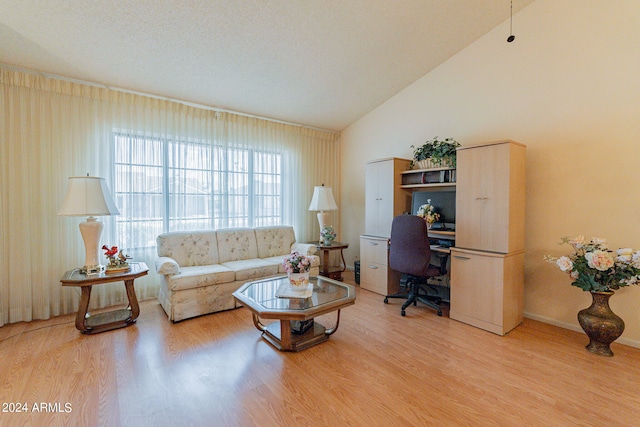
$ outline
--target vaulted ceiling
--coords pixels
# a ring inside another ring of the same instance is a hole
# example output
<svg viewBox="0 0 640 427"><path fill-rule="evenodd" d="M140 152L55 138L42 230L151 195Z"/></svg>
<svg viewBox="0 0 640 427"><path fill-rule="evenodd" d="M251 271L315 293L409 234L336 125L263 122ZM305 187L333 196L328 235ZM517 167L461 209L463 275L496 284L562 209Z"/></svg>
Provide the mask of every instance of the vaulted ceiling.
<svg viewBox="0 0 640 427"><path fill-rule="evenodd" d="M1 0L0 5L0 64L130 90L283 121L332 130L341 130L509 18L510 0L115 0ZM513 14L517 12L534 0L513 0Z"/></svg>

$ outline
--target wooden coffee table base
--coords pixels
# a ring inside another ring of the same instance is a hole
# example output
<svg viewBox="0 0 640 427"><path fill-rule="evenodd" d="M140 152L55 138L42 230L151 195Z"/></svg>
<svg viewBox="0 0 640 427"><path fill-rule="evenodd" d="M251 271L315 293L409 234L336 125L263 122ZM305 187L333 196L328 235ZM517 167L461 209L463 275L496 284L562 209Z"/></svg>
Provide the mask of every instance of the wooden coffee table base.
<svg viewBox="0 0 640 427"><path fill-rule="evenodd" d="M313 326L303 334L295 334L291 332L291 320L281 320L265 325L260 322L260 318L253 312L253 322L257 329L263 332L262 337L280 351L289 351L298 352L328 340L330 336L337 331L339 325L340 315L340 310L337 310L337 318L335 327L328 329L316 321Z"/></svg>
<svg viewBox="0 0 640 427"><path fill-rule="evenodd" d="M298 352L326 341L338 328L340 320L340 310L351 305L355 304L356 290L354 286L336 281L325 277L313 276L309 278L309 287L307 291L312 290L311 294L305 293L305 298L285 296L290 286L289 281L286 276L269 278L246 283L233 293L235 299L251 311L254 325L262 334L262 338L279 350L284 351ZM333 328L326 328L316 321L317 318L337 311L337 319ZM276 320L268 325L263 324L261 319Z"/></svg>

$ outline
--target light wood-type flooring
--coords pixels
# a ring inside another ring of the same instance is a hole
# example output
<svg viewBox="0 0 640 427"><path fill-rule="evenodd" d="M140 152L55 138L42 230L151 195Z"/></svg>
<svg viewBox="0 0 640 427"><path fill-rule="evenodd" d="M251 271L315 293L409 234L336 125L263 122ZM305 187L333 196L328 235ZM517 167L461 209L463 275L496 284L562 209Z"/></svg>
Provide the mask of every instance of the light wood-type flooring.
<svg viewBox="0 0 640 427"><path fill-rule="evenodd" d="M156 301L143 301L137 325L91 336L82 335L75 329L73 314L44 321L6 325L0 329L0 426L444 426L640 426L640 349L613 343L614 358L599 357L585 351L586 335L527 319L507 336L501 337L444 317L423 306L409 307L405 318L400 316L401 299L384 304L381 296L359 288L356 304L343 310L339 329L327 342L299 353L280 353L262 339L252 323L250 312L245 308L194 318L172 325ZM335 316L326 315L319 321L330 327ZM347 281L353 284L353 275L347 272ZM27 412L16 412L19 404Z"/></svg>

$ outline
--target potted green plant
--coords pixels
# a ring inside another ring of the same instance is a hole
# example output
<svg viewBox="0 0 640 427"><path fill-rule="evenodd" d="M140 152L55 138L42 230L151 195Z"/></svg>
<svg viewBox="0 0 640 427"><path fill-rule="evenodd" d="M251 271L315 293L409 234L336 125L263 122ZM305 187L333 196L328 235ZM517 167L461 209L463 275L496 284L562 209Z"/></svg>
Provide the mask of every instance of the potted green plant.
<svg viewBox="0 0 640 427"><path fill-rule="evenodd" d="M446 138L440 141L437 136L418 147L411 145L413 152L413 159L411 167L417 166L422 169L437 167L448 167L455 168L456 164L456 148L461 146L458 142L451 138Z"/></svg>

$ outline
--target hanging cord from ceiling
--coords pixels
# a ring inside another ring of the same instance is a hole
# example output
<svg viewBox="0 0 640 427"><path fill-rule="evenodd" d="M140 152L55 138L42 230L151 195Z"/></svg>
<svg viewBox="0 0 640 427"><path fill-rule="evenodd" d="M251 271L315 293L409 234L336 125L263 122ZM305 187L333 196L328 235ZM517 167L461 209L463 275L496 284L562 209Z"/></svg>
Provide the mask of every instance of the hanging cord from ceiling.
<svg viewBox="0 0 640 427"><path fill-rule="evenodd" d="M514 41L515 37L513 34L512 27L512 23L513 15L512 10L513 12L513 0L511 0L510 5L510 34L508 38L507 39L507 43L508 41L510 43Z"/></svg>

